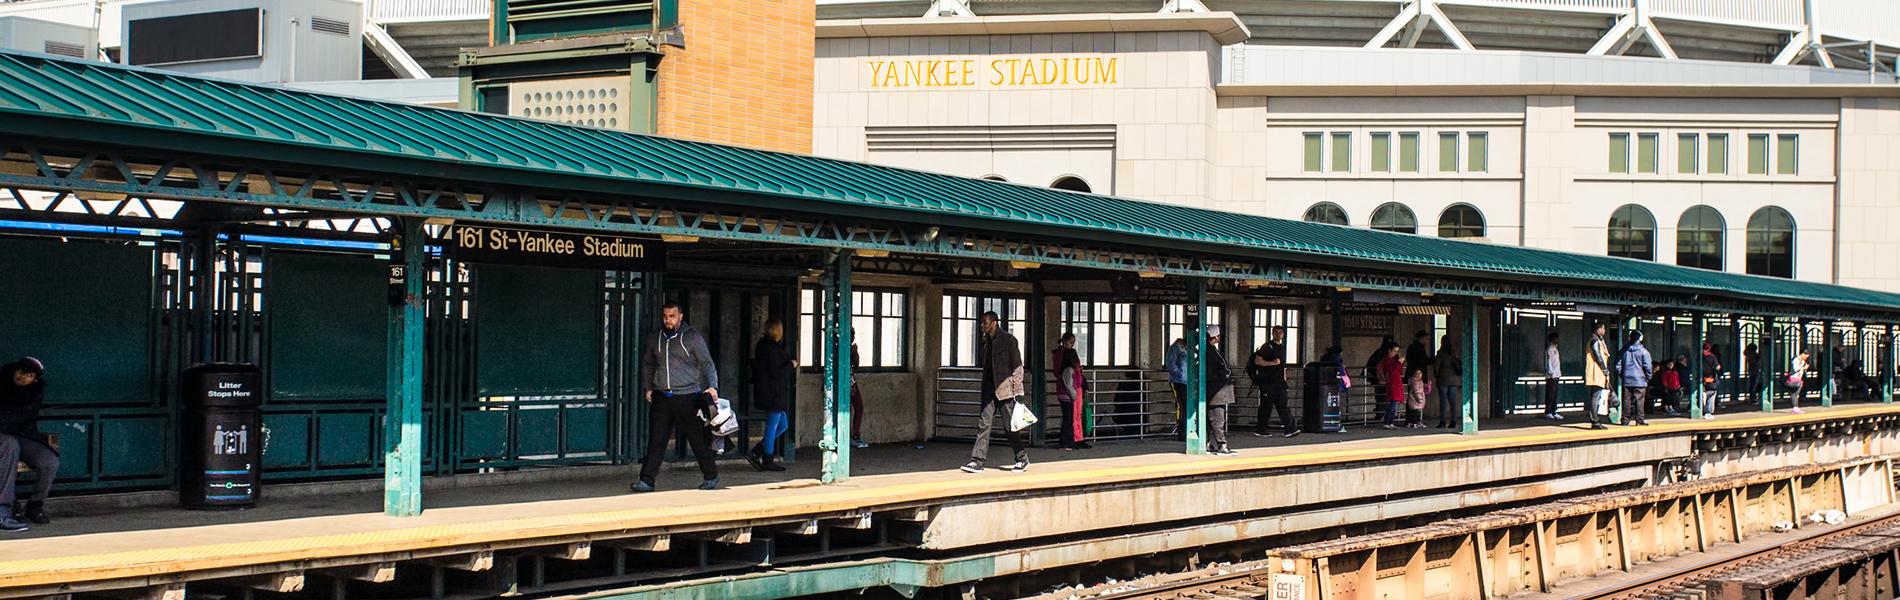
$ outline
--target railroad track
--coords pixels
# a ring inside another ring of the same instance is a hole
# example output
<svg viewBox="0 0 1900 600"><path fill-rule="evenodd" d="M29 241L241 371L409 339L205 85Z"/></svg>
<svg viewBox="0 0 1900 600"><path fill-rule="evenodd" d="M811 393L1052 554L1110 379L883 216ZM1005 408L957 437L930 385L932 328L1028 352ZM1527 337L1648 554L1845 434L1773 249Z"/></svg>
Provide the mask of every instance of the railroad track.
<svg viewBox="0 0 1900 600"><path fill-rule="evenodd" d="M1730 555L1713 558L1683 570L1677 570L1579 597L1589 600L1702 600L1708 597L1703 585L1725 575L1765 565L1790 561L1844 539L1875 532L1900 532L1900 514L1858 524L1833 527L1787 543L1737 555Z"/></svg>
<svg viewBox="0 0 1900 600"><path fill-rule="evenodd" d="M1098 587L1085 597L1091 600L1250 600L1267 598L1269 593L1266 581L1270 576L1266 561L1249 562L1208 567L1180 573L1154 575L1107 586ZM1034 597L1028 600L1052 600L1072 597L1063 591Z"/></svg>

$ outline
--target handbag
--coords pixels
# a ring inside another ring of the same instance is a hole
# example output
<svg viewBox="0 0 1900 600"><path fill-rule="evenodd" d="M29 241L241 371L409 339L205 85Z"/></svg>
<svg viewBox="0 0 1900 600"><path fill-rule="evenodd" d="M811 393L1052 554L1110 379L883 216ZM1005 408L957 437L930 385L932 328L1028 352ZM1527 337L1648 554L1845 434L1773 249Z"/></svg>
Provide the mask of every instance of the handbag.
<svg viewBox="0 0 1900 600"><path fill-rule="evenodd" d="M1342 391L1352 388L1352 380L1349 374L1342 368L1340 372L1339 378Z"/></svg>
<svg viewBox="0 0 1900 600"><path fill-rule="evenodd" d="M1800 387L1804 381L1801 375L1797 373L1790 373L1785 380L1785 385L1791 389Z"/></svg>
<svg viewBox="0 0 1900 600"><path fill-rule="evenodd" d="M1027 407L1024 403L1017 401L1012 403L1012 407L1010 412L1009 429L1012 432L1018 432L1026 429L1037 422L1037 418Z"/></svg>

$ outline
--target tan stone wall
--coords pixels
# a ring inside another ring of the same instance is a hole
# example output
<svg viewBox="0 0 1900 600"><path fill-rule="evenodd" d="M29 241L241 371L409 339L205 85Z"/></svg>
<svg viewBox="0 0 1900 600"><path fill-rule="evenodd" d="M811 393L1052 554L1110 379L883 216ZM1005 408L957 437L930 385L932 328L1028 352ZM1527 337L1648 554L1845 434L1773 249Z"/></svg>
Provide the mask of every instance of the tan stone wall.
<svg viewBox="0 0 1900 600"><path fill-rule="evenodd" d="M664 136L804 154L811 153L815 5L809 0L695 0L680 2L679 22L685 30L686 48L668 47L659 72L658 133Z"/></svg>

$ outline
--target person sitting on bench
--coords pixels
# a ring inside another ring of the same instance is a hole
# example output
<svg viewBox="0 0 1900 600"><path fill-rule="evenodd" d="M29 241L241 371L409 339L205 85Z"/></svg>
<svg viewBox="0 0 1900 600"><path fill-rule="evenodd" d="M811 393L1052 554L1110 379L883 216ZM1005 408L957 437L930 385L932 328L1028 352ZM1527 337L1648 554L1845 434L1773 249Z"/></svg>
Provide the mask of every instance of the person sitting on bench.
<svg viewBox="0 0 1900 600"><path fill-rule="evenodd" d="M26 357L0 367L0 465L5 465L4 475L0 475L0 531L26 531L28 526L17 518L14 509L18 471L16 464L23 463L37 475L32 498L26 502L19 516L38 524L51 523L43 506L59 468L59 457L48 437L39 431L37 420L45 389L44 366L38 359Z"/></svg>

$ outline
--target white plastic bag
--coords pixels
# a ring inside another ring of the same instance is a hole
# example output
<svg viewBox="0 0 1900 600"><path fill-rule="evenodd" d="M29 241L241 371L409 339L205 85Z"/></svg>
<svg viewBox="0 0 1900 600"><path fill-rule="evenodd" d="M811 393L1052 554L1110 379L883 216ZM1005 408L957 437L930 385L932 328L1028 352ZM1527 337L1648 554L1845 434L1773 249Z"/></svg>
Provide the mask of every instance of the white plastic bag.
<svg viewBox="0 0 1900 600"><path fill-rule="evenodd" d="M723 437L732 435L738 432L738 421L727 400L722 398L716 401L713 417L707 423L714 437Z"/></svg>
<svg viewBox="0 0 1900 600"><path fill-rule="evenodd" d="M1009 430L1013 432L1023 431L1038 421L1035 415L1029 410L1025 404L1019 401L1014 401L1010 412L1009 425Z"/></svg>

